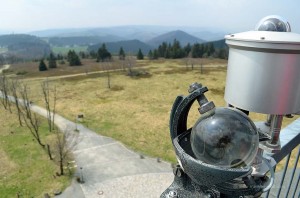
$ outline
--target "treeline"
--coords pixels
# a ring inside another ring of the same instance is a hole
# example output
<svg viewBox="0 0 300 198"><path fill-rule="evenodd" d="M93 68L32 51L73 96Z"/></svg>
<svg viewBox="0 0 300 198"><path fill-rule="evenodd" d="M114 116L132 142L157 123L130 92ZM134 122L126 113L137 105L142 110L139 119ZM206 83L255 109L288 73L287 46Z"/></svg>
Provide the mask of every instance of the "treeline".
<svg viewBox="0 0 300 198"><path fill-rule="evenodd" d="M153 50L149 50L148 59L152 60L160 58L172 59L189 58L213 58L228 59L228 48L223 46L224 41L220 40L220 41L205 43L201 44L197 43L192 45L188 43L186 46L182 47L179 41L175 39L172 44L170 43L163 42L158 48ZM103 43L98 49L97 51L92 50L87 52L82 52L82 51L77 54L74 50L69 50L68 54L66 55L57 54L56 57L52 52L50 55L47 59L48 59L48 68L43 60L40 61L39 68L40 71L45 71L49 68L57 68L56 61L58 59L60 64L65 64L64 60L67 60L70 66L78 66L82 65L80 59L91 58L96 60L96 62L106 62L112 60L112 56L111 52L107 49L106 44ZM120 60L125 60L126 53L123 47L120 47L118 55ZM143 60L145 57L140 47L136 55L136 60ZM214 47L215 45L219 47Z"/></svg>
<svg viewBox="0 0 300 198"><path fill-rule="evenodd" d="M95 45L93 44L98 43L102 42L102 41L101 37L97 36L75 36L71 37L52 37L48 39L49 44L56 46L61 46L59 47L68 46L73 46L80 45L78 46Z"/></svg>
<svg viewBox="0 0 300 198"><path fill-rule="evenodd" d="M201 44L197 43L192 45L188 44L186 46L182 47L179 41L175 39L172 44L170 43L163 42L157 49L151 50L149 51L148 55L149 59L156 59L161 58L172 59L187 58L185 57L196 58L208 58L210 57L215 58L228 59L228 49L226 48L215 48L214 44L213 42Z"/></svg>

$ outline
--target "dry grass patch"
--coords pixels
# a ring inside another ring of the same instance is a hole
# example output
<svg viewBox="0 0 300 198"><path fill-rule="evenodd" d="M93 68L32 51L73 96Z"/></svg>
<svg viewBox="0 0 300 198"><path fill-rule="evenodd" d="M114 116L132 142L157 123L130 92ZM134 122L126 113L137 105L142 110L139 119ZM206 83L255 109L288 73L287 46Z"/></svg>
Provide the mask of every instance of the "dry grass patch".
<svg viewBox="0 0 300 198"><path fill-rule="evenodd" d="M126 76L126 72L118 71L110 73L112 89L107 89L107 78L105 74L100 75L83 75L85 76L53 80L53 83L57 84L59 99L58 98L57 109L58 113L72 120L80 113L85 113L84 124L103 135L115 138L133 149L151 156L159 157L172 162L176 161L169 134L169 116L171 108L176 96L181 95L188 95L187 91L190 84L194 82L200 82L210 90L206 93L207 98L213 101L218 106L227 106L224 97L224 89L226 81L226 62L219 60L203 59L202 62L207 64L202 69L202 74L200 67L196 67L192 70L186 67L182 60L177 60L137 61L137 64L143 64L143 70L151 74L151 78L142 78L138 79ZM199 117L197 104L192 107L189 117L188 123L191 128ZM251 113L251 118L255 121L261 121L266 119L266 115ZM38 81L30 81L31 85L36 92L40 89L38 85ZM43 105L37 94L34 94L35 100L38 104ZM289 123L294 119L284 119L284 125Z"/></svg>
<svg viewBox="0 0 300 198"><path fill-rule="evenodd" d="M212 71L209 75L199 74L199 69L191 70L187 70L182 66L180 61L174 60L164 62L160 61L146 62L150 64L142 68L149 73L154 75L150 78L142 78L138 79L127 76L122 71L111 73L112 90L107 88L107 77L104 75L100 75L96 78L87 76L81 77L75 77L57 80L59 96L57 107L58 112L73 121L78 113L83 112L85 115L84 123L98 132L103 135L109 136L121 141L131 148L149 155L163 158L169 161L175 162L175 158L173 148L171 144L168 127L170 110L177 95L186 94L190 84L196 81L200 82L210 89L223 89L225 81L211 81L212 77L217 76L223 80L226 74L225 69ZM214 100L217 105L224 106L223 96L212 94L212 92L207 92L208 99ZM199 115L197 109L197 105L192 112L189 121L191 127ZM33 89L39 90L37 83L32 83ZM34 100L43 106L42 101L37 98Z"/></svg>
<svg viewBox="0 0 300 198"><path fill-rule="evenodd" d="M8 157L8 156L2 149L1 147L0 149L0 178L3 178L11 172L18 168L18 165Z"/></svg>

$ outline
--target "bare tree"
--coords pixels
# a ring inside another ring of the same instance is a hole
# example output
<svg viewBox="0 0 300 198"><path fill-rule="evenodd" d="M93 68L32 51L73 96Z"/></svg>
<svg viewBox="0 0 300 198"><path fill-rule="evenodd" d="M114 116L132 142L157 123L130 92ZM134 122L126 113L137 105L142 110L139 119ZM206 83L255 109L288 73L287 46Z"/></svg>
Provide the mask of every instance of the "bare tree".
<svg viewBox="0 0 300 198"><path fill-rule="evenodd" d="M47 146L47 152L50 160L54 160L53 159L51 151L50 146L49 144L45 145Z"/></svg>
<svg viewBox="0 0 300 198"><path fill-rule="evenodd" d="M40 130L40 121L36 114L32 112L31 107L31 105L28 96L28 90L27 85L23 84L20 90L20 93L22 101L22 114L24 122L27 127L30 131L33 136L42 147L46 147L45 146L41 141L40 134L39 128Z"/></svg>
<svg viewBox="0 0 300 198"><path fill-rule="evenodd" d="M45 104L45 106L47 113L47 118L49 130L50 133L52 130L51 114L50 105L50 98L49 89L49 85L48 78L47 80L42 82L41 85L42 90Z"/></svg>
<svg viewBox="0 0 300 198"><path fill-rule="evenodd" d="M133 68L136 64L136 59L131 56L127 56L126 59L128 71L128 75L131 76L133 76Z"/></svg>
<svg viewBox="0 0 300 198"><path fill-rule="evenodd" d="M107 70L106 74L107 72L107 86L110 90L111 86L111 83L109 70Z"/></svg>
<svg viewBox="0 0 300 198"><path fill-rule="evenodd" d="M111 79L110 72L112 67L111 66L111 62L108 61L110 60L105 60L105 61L101 63L102 67L103 70L106 71L107 81L107 88L109 88L110 90L111 86Z"/></svg>
<svg viewBox="0 0 300 198"><path fill-rule="evenodd" d="M72 132L72 130L70 130L70 127L66 127L66 129L62 131L62 132L58 130L54 130L56 136L54 144L55 151L56 155L55 160L58 162L60 171L60 175L64 175L64 166L66 166L68 162L71 158L72 151L79 141L78 140L78 133Z"/></svg>
<svg viewBox="0 0 300 198"><path fill-rule="evenodd" d="M6 75L2 74L2 76L0 78L0 90L2 95L1 100L1 102L3 106L5 109L10 111L10 113L12 113L11 108L11 104L9 98L9 83L7 79Z"/></svg>
<svg viewBox="0 0 300 198"><path fill-rule="evenodd" d="M203 73L203 62L201 58L200 60L200 71L202 75Z"/></svg>
<svg viewBox="0 0 300 198"><path fill-rule="evenodd" d="M10 87L12 94L13 98L14 96L14 101L17 111L18 118L20 126L23 126L22 121L22 112L21 105L19 100L18 93L20 86L20 84L18 80L12 80L10 86Z"/></svg>
<svg viewBox="0 0 300 198"><path fill-rule="evenodd" d="M188 55L189 63L191 64L191 68L193 71L194 67L195 61L192 55L192 50Z"/></svg>
<svg viewBox="0 0 300 198"><path fill-rule="evenodd" d="M123 71L126 71L125 66L126 65L125 62L126 64L125 59L122 59L118 62L120 62L121 68Z"/></svg>
<svg viewBox="0 0 300 198"><path fill-rule="evenodd" d="M188 70L188 66L190 61L189 57L185 57L187 58L183 58L183 61L186 67L186 70Z"/></svg>
<svg viewBox="0 0 300 198"><path fill-rule="evenodd" d="M56 111L56 107L57 95L57 91L56 86L55 84L53 91L53 101L52 116L52 128L54 128L54 124Z"/></svg>
<svg viewBox="0 0 300 198"><path fill-rule="evenodd" d="M51 110L50 91L48 78L47 80L42 82L41 85L42 90L44 98L45 105L47 113L47 119L50 133L54 128L54 124L55 112L57 96L56 90L56 86L54 86L53 93L53 105Z"/></svg>

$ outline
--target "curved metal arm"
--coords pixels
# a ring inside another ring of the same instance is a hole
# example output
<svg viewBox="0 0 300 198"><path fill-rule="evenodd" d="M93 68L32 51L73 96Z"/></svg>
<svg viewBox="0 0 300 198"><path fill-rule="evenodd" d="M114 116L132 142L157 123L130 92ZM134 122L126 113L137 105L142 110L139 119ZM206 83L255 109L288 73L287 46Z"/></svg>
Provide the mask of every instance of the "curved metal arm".
<svg viewBox="0 0 300 198"><path fill-rule="evenodd" d="M195 100L207 91L208 91L207 87L202 87L198 89L197 89L187 96L186 97L182 96L178 96L175 101L173 105L170 117L170 133L172 141L179 135L186 131L187 131L187 118L191 107Z"/></svg>

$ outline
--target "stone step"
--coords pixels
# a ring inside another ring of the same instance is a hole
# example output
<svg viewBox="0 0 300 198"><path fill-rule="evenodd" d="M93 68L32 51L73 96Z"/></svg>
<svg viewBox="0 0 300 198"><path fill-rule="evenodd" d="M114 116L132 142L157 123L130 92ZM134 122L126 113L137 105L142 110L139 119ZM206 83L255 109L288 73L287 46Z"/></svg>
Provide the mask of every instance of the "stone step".
<svg viewBox="0 0 300 198"><path fill-rule="evenodd" d="M108 180L104 182L99 183L95 183L91 185L86 185L82 188L84 193L86 197L93 198L118 198L122 197L131 198L142 198L140 197L155 198L159 197L171 184L173 182L174 176L172 173L149 173L147 174L143 174L128 176L121 177L113 179Z"/></svg>
<svg viewBox="0 0 300 198"><path fill-rule="evenodd" d="M85 184L91 184L121 177L135 175L137 174L154 173L166 172L171 173L172 169L170 164L163 162L158 163L155 159L148 158L142 159L138 157L129 157L125 158L122 158L118 160L112 161L114 160L107 161L106 163L102 162L99 163L87 164L83 166L82 170L78 170L77 174L80 176L82 173Z"/></svg>

